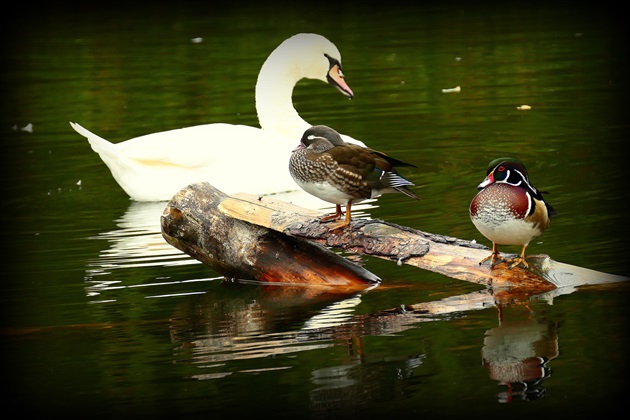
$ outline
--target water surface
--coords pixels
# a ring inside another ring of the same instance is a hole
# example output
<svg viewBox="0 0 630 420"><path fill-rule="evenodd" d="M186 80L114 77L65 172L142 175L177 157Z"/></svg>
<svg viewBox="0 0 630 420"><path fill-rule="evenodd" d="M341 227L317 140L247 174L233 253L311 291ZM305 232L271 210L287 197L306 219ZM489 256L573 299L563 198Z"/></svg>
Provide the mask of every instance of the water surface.
<svg viewBox="0 0 630 420"><path fill-rule="evenodd" d="M488 243L469 222L468 207L489 161L504 154L518 157L527 164L533 183L545 191L559 214L550 230L530 245L530 252L550 254L555 260L627 277L627 191L619 146L629 125L620 117L621 93L628 85L620 70L624 61L613 11L588 10L568 3L542 7L513 3L473 7L446 4L379 10L350 3L318 11L248 6L214 10L184 6L74 11L61 7L15 18L4 77L7 105L2 117L7 162L4 243L10 244L3 284L5 361L11 371L12 396L25 412L65 414L69 416L231 416L266 412L288 417L334 418L370 414L433 414L497 418L596 413L621 404L626 368L626 285L607 285L536 297L528 303L508 306L499 325L496 307L481 305L474 310L430 316L402 312L400 307L456 298L482 303L493 297L480 287L425 271L365 257L361 262L385 281L382 286L355 296L313 296L303 291L227 282L217 273L166 244L159 233L159 217L166 203L132 203L88 144L67 123L73 120L113 142L153 132L204 123L221 122L257 125L253 95L257 72L268 53L287 37L299 32L317 32L330 38L342 51L345 77L357 96L351 102L322 82L302 81L294 92L294 104L306 121L329 125L374 147L418 165L418 170L405 171L423 200L411 203L405 196L383 196L365 215L423 230ZM442 89L461 86L460 93L442 93Z"/></svg>

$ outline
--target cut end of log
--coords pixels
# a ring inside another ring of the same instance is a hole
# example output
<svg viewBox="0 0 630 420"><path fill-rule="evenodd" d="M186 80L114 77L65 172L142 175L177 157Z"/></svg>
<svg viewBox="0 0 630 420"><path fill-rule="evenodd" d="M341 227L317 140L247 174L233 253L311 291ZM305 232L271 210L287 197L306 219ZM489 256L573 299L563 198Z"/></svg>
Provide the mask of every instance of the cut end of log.
<svg viewBox="0 0 630 420"><path fill-rule="evenodd" d="M318 288L322 290L333 290L337 293L353 293L380 284L380 278L362 267L318 244L296 238L278 231L227 215L220 209L233 208L239 214L261 219L266 217L263 203L252 211L247 210L249 203L237 198L229 198L207 183L193 184L176 194L166 207L161 218L162 234L168 243L209 266L226 278L294 286ZM226 207L221 205L227 201Z"/></svg>

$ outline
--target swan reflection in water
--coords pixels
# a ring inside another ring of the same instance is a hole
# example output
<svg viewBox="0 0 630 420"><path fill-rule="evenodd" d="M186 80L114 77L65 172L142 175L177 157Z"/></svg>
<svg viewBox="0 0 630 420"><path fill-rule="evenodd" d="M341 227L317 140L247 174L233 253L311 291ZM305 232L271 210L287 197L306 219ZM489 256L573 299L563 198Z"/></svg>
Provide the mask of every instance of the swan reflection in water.
<svg viewBox="0 0 630 420"><path fill-rule="evenodd" d="M102 232L90 239L106 241L108 246L101 251L96 258L88 261L85 278L87 295L91 297L98 297L103 291L113 288L125 287L119 281L111 279L110 274L115 270L148 267L169 267L196 264L201 263L166 242L161 233L160 218L168 202L144 202L132 201L124 214L115 221L117 229ZM333 213L336 208L301 190L287 192L275 194L269 197L291 203L307 209L319 210L325 213ZM375 200L370 200L356 206L357 210L356 217L367 217L365 211L376 207Z"/></svg>
<svg viewBox="0 0 630 420"><path fill-rule="evenodd" d="M86 291L87 296L96 299L93 303L103 302L101 294L108 290L117 289L131 285L120 285L121 281L110 275L116 270L158 266L163 267L192 264L199 263L170 245L162 237L160 227L160 216L166 206L166 202L130 202L129 207L122 217L115 221L118 229L103 232L89 239L104 240L108 246L100 251L97 257L88 262L85 275Z"/></svg>

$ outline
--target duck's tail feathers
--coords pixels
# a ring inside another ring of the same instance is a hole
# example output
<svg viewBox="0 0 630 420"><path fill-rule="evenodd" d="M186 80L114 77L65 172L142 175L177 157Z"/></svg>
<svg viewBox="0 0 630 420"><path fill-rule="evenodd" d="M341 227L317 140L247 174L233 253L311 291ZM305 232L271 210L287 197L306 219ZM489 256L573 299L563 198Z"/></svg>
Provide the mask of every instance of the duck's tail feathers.
<svg viewBox="0 0 630 420"><path fill-rule="evenodd" d="M412 191L407 187L416 186L412 182L405 178L395 172L385 172L381 179L383 183L387 186L414 199L419 199L419 197Z"/></svg>
<svg viewBox="0 0 630 420"><path fill-rule="evenodd" d="M420 200L420 197L419 197L412 191L407 187L406 186L404 187L397 187L396 190L400 192L413 199Z"/></svg>

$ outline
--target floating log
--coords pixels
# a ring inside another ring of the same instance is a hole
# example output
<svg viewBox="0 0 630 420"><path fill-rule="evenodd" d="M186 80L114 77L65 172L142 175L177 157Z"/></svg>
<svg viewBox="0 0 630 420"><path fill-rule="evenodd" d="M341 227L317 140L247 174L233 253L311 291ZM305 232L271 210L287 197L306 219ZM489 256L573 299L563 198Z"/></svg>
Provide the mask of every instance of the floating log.
<svg viewBox="0 0 630 420"><path fill-rule="evenodd" d="M161 220L163 236L170 244L214 268L218 272L229 277L243 277L265 282L282 282L354 289L372 286L379 280L365 271L357 271L355 280L339 279L347 274L329 276L328 270L333 262L351 273L352 269L340 261L342 257L320 246L312 248L315 243L328 247L390 260L439 273L457 279L472 282L491 288L498 293L509 291L509 296L538 294L558 288L623 281L629 278L556 262L546 255L528 256L529 268L517 267L510 269L503 262L492 268L487 264L480 265L479 261L488 255L489 249L483 245L469 241L425 232L376 219L355 219L349 227L333 231L318 221L321 213L267 197L260 197L248 194L238 194L228 197L207 183L197 183L184 188L168 203Z"/></svg>
<svg viewBox="0 0 630 420"><path fill-rule="evenodd" d="M178 193L168 204L161 218L162 235L168 243L209 266L227 278L295 286L306 285L320 289L316 292L352 293L378 284L381 280L369 271L319 244L301 239L261 226L227 216L217 209L227 196L207 183L194 184Z"/></svg>

